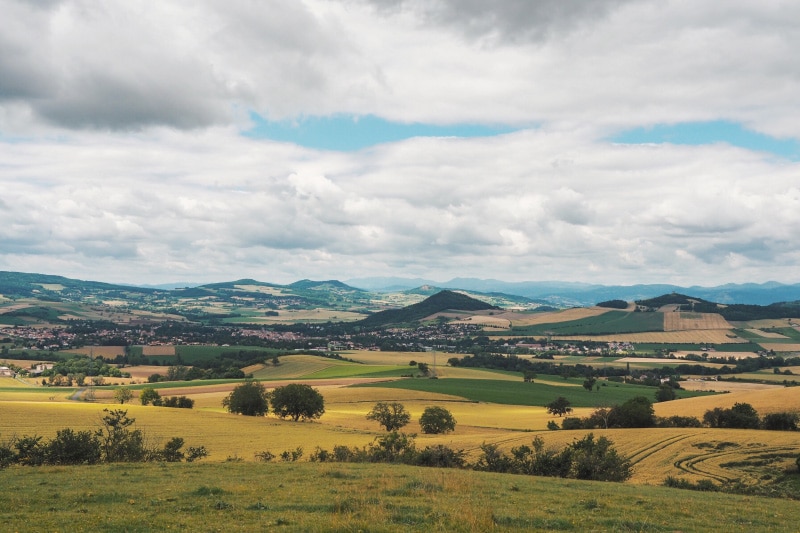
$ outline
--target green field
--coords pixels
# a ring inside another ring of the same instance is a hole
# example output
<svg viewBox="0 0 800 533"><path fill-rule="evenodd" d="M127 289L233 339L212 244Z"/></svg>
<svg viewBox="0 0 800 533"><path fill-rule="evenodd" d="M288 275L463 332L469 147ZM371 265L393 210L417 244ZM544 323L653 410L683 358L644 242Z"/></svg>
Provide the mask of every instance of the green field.
<svg viewBox="0 0 800 533"><path fill-rule="evenodd" d="M398 381L356 385L360 387L373 387L394 388L446 394L461 397L471 401L524 406L543 406L559 396L564 396L571 402L573 407L593 407L618 404L636 396L644 396L653 401L656 390L654 387L608 382L598 382L601 386L599 391L590 392L583 388L578 381L573 380L570 387L553 385L541 382L531 383L474 379L406 379ZM680 390L677 393L679 398L698 396L699 393Z"/></svg>
<svg viewBox="0 0 800 533"><path fill-rule="evenodd" d="M0 472L5 490L0 491L0 521L6 531L114 531L139 532L175 530L184 531L367 531L372 532L417 531L477 532L490 531L714 531L723 524L728 531L796 531L800 516L800 508L795 501L713 493L692 492L655 486L641 486L394 465L305 463L198 463L192 464L120 464L84 467L11 467Z"/></svg>
<svg viewBox="0 0 800 533"><path fill-rule="evenodd" d="M663 313L642 313L619 311L611 311L599 315L576 320L553 323L540 324L527 326L513 326L510 334L523 336L572 335L594 335L651 332L658 332L663 331ZM509 335L508 331L501 332L487 332L487 335Z"/></svg>

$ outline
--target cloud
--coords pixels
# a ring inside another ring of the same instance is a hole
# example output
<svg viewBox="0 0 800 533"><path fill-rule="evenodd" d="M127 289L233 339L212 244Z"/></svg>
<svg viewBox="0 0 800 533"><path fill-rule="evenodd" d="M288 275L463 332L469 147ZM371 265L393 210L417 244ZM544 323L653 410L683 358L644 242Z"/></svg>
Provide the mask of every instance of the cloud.
<svg viewBox="0 0 800 533"><path fill-rule="evenodd" d="M35 2L0 0L0 267L124 281L254 277L270 281L394 274L440 278L462 276L619 282L795 280L800 244L795 234L800 210L796 163L720 143L629 145L611 143L617 132L660 124L723 123L782 139L799 139L800 72L795 55L800 44L799 7L785 3L632 0L599 2L290 0L105 3L95 0ZM255 115L288 124L314 122L313 117L372 117L381 125L413 124L435 132L458 131L465 123L512 132L484 137L416 137L340 153L245 137Z"/></svg>
<svg viewBox="0 0 800 533"><path fill-rule="evenodd" d="M38 271L56 265L77 276L117 280L163 281L191 275L209 281L245 276L287 283L305 277L331 278L404 273L437 277L477 276L513 279L562 279L616 282L700 280L741 281L754 272L770 272L769 278L791 279L800 244L791 230L800 222L800 202L794 165L765 161L747 151L720 146L618 146L539 131L521 132L491 139L429 139L404 141L362 153L339 154L298 150L294 147L233 136L224 128L199 134L164 131L158 134L116 137L111 142L101 133L85 133L71 140L19 142L0 157L0 186L6 192L0 212L0 268L14 269L42 258ZM97 155L96 140L103 139L103 154ZM769 181L752 179L754 175L769 176ZM16 169L26 169L23 183Z"/></svg>

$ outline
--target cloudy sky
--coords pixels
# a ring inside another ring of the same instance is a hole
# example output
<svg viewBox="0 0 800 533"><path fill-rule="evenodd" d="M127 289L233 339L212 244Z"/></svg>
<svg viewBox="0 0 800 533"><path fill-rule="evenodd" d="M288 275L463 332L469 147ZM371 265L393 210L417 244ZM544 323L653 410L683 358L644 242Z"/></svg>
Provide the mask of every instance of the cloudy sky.
<svg viewBox="0 0 800 533"><path fill-rule="evenodd" d="M377 276L423 277L440 281L461 277L630 284L655 282L712 285L730 282L800 281L800 3L775 0L329 0L204 1L0 0L0 269L127 283L210 282L250 277L269 282Z"/></svg>

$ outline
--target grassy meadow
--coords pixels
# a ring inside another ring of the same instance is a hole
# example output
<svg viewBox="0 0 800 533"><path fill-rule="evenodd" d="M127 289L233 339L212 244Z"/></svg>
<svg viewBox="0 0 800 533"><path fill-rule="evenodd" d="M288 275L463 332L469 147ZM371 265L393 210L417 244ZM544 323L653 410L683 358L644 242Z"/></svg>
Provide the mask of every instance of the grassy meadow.
<svg viewBox="0 0 800 533"><path fill-rule="evenodd" d="M417 448L440 444L464 451L471 462L478 458L482 443L496 444L505 452L541 437L547 447L560 448L585 435L587 431L547 431L547 423L562 420L547 413L543 405L562 395L571 400L577 416L588 416L596 407L617 404L640 394L653 399L655 388L601 381L600 390L586 391L581 379L541 376L526 384L518 373L443 366L444 354L437 355L437 379L396 379L399 375L419 372L410 361L433 364L433 353L349 352L344 361L305 355L281 356L277 366L268 361L247 369L269 389L298 379L313 386L324 396L326 412L318 421L294 422L268 417L245 417L224 412L222 401L238 383L237 379L132 385L134 391L152 385L164 396L187 396L195 400L194 410L139 405L137 398L123 406L113 403L113 387L95 387L95 401L70 400L78 389L48 388L0 377L0 441L29 434L52 438L59 428L98 429L104 408L124 408L154 446L179 435L188 446L205 446L211 455L198 464L135 464L82 467L10 467L0 471L6 491L0 491L0 519L9 530L146 531L154 529L215 530L396 531L475 531L552 530L687 531L712 529L722 521L733 530L795 530L800 511L795 501L686 491L661 486L669 475L692 482L736 483L768 496L772 481L797 478L795 460L800 451L796 432L686 428L594 430L594 434L607 436L634 463L633 476L626 484L586 482L416 467L368 464L308 463L308 459L317 447L330 450L336 445L365 448L386 432L365 417L376 401L402 402L413 417L404 431L415 434ZM658 416L702 416L706 410L747 401L763 414L780 411L800 411L799 389L782 387L765 390L738 390L713 396L706 391L679 391L682 399L654 405ZM441 435L422 435L417 421L426 407L436 405L449 409L458 422L454 432ZM299 463L257 463L255 455L266 450L276 455L300 448L304 451ZM159 367L129 368L141 377ZM195 357L209 357L220 350L195 350ZM753 505L770 513L752 513Z"/></svg>
<svg viewBox="0 0 800 533"><path fill-rule="evenodd" d="M233 462L189 464L126 464L80 467L85 476L75 476L72 468L54 467L29 468L13 467L1 472L6 490L0 492L0 520L9 531L115 531L138 532L159 530L202 531L454 531L461 532L506 531L712 531L724 523L729 531L795 531L800 515L796 502L712 493L690 493L673 489L507 475L468 471L432 469L398 465L281 463L251 464Z"/></svg>

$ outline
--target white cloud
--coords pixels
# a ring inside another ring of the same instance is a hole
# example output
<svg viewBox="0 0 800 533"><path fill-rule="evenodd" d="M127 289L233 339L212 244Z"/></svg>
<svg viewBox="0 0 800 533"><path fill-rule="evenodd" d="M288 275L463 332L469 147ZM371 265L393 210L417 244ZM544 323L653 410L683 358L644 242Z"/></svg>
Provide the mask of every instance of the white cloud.
<svg viewBox="0 0 800 533"><path fill-rule="evenodd" d="M394 274L445 278L453 276L622 282L798 281L795 266L800 255L798 165L727 146L616 146L601 140L617 129L665 122L730 120L772 135L800 138L798 87L799 7L782 2L695 2L642 0L593 2L455 1L272 0L265 2L129 2L0 0L0 245L0 268L47 272L118 281L221 280L248 276L273 281ZM251 111L275 119L350 112L403 122L511 124L521 131L485 139L417 138L350 153L323 152L241 137Z"/></svg>

